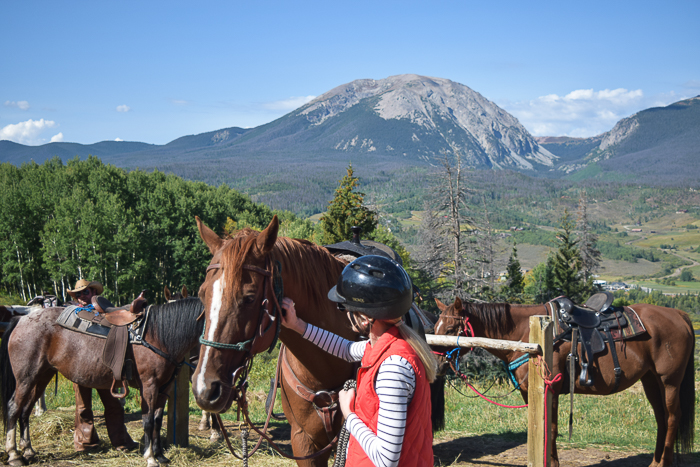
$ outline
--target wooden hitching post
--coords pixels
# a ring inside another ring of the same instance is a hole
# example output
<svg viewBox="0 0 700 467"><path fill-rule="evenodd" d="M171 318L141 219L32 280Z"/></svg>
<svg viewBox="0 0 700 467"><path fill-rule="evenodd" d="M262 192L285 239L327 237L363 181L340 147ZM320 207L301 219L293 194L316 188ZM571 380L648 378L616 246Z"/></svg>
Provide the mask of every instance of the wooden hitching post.
<svg viewBox="0 0 700 467"><path fill-rule="evenodd" d="M527 440L528 458L528 467L549 467L551 462L551 448L555 440L551 439L552 393L547 396L547 417L545 421L545 384L540 372L540 368L536 365L537 355L531 355L529 360L528 399L528 436ZM553 339L551 318L547 316L531 316L530 321L530 343L538 343L542 350L544 360L549 368L552 369L552 351ZM545 456L545 437L548 433L547 452Z"/></svg>
<svg viewBox="0 0 700 467"><path fill-rule="evenodd" d="M180 370L173 387L170 391L168 398L167 409L167 431L166 438L168 442L176 446L187 447L189 443L189 397L190 391L189 368L184 366ZM175 391L178 397L175 399Z"/></svg>

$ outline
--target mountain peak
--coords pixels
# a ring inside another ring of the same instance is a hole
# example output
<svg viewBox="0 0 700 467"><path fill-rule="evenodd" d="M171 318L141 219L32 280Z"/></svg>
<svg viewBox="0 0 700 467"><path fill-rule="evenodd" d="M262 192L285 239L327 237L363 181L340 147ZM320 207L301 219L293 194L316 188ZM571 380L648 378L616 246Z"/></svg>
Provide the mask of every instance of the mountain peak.
<svg viewBox="0 0 700 467"><path fill-rule="evenodd" d="M556 157L540 146L517 119L478 93L466 86L447 79L410 74L392 76L381 80L361 79L339 86L320 96L295 112L297 116L304 117L311 126L321 126L328 123L357 106L362 106L364 112L380 118L391 127L392 120L408 124L413 127L407 136L423 159L447 152L461 151L472 165L505 168L533 169L535 165L551 167ZM335 148L351 148L344 143L372 139L358 133L347 140L341 141ZM441 141L432 151L421 148L419 142L427 138L432 142ZM365 147L377 150L379 146L373 144Z"/></svg>

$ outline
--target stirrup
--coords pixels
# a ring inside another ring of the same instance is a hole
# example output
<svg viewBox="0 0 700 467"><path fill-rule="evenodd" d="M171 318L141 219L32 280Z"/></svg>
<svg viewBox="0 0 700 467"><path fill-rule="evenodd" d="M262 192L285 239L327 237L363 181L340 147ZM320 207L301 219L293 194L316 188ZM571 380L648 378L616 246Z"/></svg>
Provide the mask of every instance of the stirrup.
<svg viewBox="0 0 700 467"><path fill-rule="evenodd" d="M129 393L129 388L126 380L124 380L118 381L121 383L121 387L124 391L123 393L119 393L115 392L115 383L116 385L117 381L115 378L110 389L110 394L117 399L124 399Z"/></svg>

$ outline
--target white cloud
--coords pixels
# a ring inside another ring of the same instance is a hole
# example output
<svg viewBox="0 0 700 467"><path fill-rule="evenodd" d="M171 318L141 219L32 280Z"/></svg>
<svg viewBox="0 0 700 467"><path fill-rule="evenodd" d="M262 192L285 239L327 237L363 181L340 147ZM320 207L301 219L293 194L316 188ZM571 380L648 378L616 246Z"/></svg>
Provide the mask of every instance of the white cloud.
<svg viewBox="0 0 700 467"><path fill-rule="evenodd" d="M291 97L287 99L283 100L270 102L263 104L264 108L271 110L276 110L289 111L294 110L309 102L317 96L301 96L299 97Z"/></svg>
<svg viewBox="0 0 700 467"><path fill-rule="evenodd" d="M59 133L53 136L50 141L53 142L63 142L64 140L64 136L62 132L59 132Z"/></svg>
<svg viewBox="0 0 700 467"><path fill-rule="evenodd" d="M30 106L29 105L28 101L16 101L18 102L12 101L6 101L3 105L10 107L16 107L20 109L21 110L28 110Z"/></svg>
<svg viewBox="0 0 700 467"><path fill-rule="evenodd" d="M131 109L129 106L125 105L120 105L116 107L117 112L120 112L125 113L130 111Z"/></svg>
<svg viewBox="0 0 700 467"><path fill-rule="evenodd" d="M552 94L528 101L512 102L504 102L500 105L519 119L529 132L537 136L564 136L585 137L594 136L610 130L620 120L646 108L664 106L682 99L673 92L646 97L641 89L633 90L620 88L603 90L585 89L574 90L563 96Z"/></svg>
<svg viewBox="0 0 700 467"><path fill-rule="evenodd" d="M114 142L115 141L120 142L124 140L120 138L115 138Z"/></svg>
<svg viewBox="0 0 700 467"><path fill-rule="evenodd" d="M692 91L693 92L699 92L700 90L700 80L689 80L683 84L683 87Z"/></svg>
<svg viewBox="0 0 700 467"><path fill-rule="evenodd" d="M27 121L8 125L1 129L0 130L0 140L8 140L22 144L33 145L43 144L46 140L38 137L46 129L55 127L58 125L53 121L41 119L36 121L31 119Z"/></svg>
<svg viewBox="0 0 700 467"><path fill-rule="evenodd" d="M188 105L189 103L189 101L180 99L171 99L171 102L176 105Z"/></svg>

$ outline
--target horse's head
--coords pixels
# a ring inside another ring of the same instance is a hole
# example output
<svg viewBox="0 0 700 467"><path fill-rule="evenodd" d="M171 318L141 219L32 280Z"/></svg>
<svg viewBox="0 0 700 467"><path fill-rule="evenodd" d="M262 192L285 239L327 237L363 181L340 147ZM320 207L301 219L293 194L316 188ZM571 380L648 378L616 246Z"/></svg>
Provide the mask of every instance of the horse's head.
<svg viewBox="0 0 700 467"><path fill-rule="evenodd" d="M166 284L164 287L164 297L167 302L177 301L188 297L188 292L187 287L183 285L181 292L170 293L171 292Z"/></svg>
<svg viewBox="0 0 700 467"><path fill-rule="evenodd" d="M446 335L455 336L466 335L464 326L465 318L463 315L464 309L461 299L457 297L452 305L446 305L438 299L435 299L437 306L441 312L435 325L434 330L435 335ZM451 348L436 348L438 361L439 362L438 371L438 375L443 375L447 372L449 365L445 353Z"/></svg>
<svg viewBox="0 0 700 467"><path fill-rule="evenodd" d="M272 278L273 268L270 255L277 239L279 225L276 215L265 230L260 233L246 228L233 238L223 239L196 218L201 237L214 256L207 270L206 278L199 291L199 296L204 306L205 326L201 340L200 357L193 379L192 389L196 400L201 409L220 414L229 408L237 395L234 385L239 376L244 378L253 356L271 346L275 338L279 319L274 315Z"/></svg>

